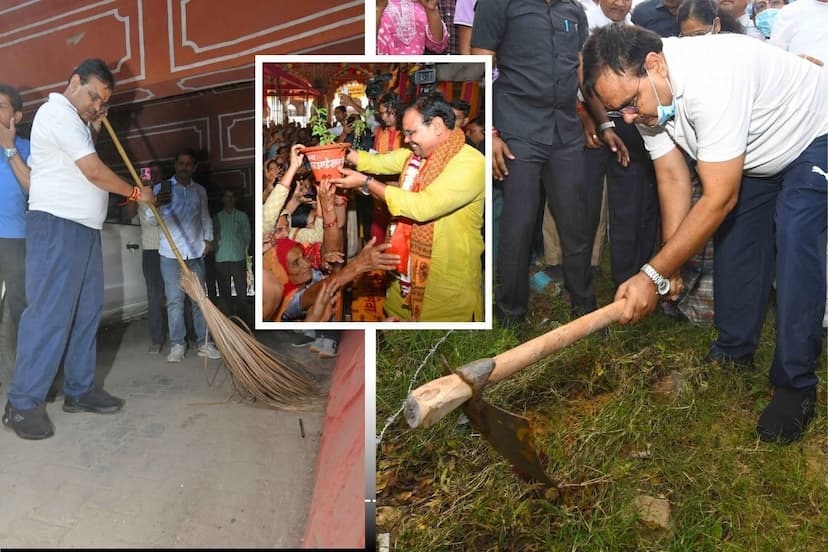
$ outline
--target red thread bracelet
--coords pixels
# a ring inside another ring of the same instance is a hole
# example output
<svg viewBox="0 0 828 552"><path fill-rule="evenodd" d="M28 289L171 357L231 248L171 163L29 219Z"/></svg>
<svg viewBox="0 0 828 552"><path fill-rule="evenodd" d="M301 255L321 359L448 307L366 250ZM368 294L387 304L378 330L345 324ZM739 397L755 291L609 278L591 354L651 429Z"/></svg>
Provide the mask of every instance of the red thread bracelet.
<svg viewBox="0 0 828 552"><path fill-rule="evenodd" d="M133 187L131 195L128 197L128 201L137 201L140 196L141 192L140 188L136 186L137 187Z"/></svg>
<svg viewBox="0 0 828 552"><path fill-rule="evenodd" d="M331 228L337 225L339 220L335 219L332 222L328 223L324 223L323 226L324 229Z"/></svg>

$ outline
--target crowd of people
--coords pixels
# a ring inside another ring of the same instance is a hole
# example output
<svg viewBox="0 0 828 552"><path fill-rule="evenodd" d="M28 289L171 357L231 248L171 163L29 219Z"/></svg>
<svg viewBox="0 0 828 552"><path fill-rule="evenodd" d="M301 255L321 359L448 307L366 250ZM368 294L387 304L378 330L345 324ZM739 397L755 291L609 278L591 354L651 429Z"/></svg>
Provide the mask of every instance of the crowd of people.
<svg viewBox="0 0 828 552"><path fill-rule="evenodd" d="M340 95L341 105L332 110L336 124L327 131L338 142L347 143L341 177L317 180L305 162L305 151L319 142L309 129L293 123L266 128L262 217L263 239L263 277L261 289L264 321L329 321L357 315L353 302L342 301L343 291L357 288L360 279L370 282L383 307L375 321L483 321L482 256L484 250L482 229L485 192L485 159L482 154L482 120L469 121L469 105L460 101L450 104L437 94L419 95L406 107L397 92L388 92L370 102L367 109L348 95ZM357 136L358 120L364 121L365 130ZM324 348L317 338L316 348Z"/></svg>

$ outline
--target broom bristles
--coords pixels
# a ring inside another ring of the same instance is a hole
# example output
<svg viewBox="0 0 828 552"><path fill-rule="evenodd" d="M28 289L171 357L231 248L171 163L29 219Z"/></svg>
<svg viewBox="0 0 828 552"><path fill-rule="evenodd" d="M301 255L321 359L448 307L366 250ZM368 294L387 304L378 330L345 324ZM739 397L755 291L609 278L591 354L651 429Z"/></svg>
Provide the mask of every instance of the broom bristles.
<svg viewBox="0 0 828 552"><path fill-rule="evenodd" d="M266 405L279 409L290 410L302 410L307 409L316 403L320 397L319 385L310 375L301 373L277 358L274 352L260 343L249 333L226 317L206 295L204 288L197 275L191 271L187 270L182 273L181 284L185 291L198 305L202 312L213 340L221 353L225 364L233 377L248 393Z"/></svg>

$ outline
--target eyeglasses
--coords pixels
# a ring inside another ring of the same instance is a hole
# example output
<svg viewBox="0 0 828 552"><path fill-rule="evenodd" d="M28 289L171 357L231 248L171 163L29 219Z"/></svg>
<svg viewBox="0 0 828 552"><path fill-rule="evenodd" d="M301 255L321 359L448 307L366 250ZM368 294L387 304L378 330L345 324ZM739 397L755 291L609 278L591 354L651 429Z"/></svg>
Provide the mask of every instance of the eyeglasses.
<svg viewBox="0 0 828 552"><path fill-rule="evenodd" d="M627 105L621 107L617 110L610 110L606 112L608 117L620 118L628 114L637 114L638 112L637 102L640 91L641 77L639 77L639 81L637 89L636 94L630 101Z"/></svg>
<svg viewBox="0 0 828 552"><path fill-rule="evenodd" d="M711 25L710 29L701 29L688 33L680 33L679 36L680 38L687 37L692 37L709 35L714 33L715 23Z"/></svg>

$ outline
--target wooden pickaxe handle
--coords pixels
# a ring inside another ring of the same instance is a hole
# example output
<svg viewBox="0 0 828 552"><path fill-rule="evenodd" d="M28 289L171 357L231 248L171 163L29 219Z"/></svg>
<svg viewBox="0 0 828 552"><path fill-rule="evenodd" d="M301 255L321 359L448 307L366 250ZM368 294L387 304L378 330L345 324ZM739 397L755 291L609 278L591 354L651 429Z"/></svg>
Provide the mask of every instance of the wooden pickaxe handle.
<svg viewBox="0 0 828 552"><path fill-rule="evenodd" d="M495 366L488 378L486 383L493 383L501 380L586 336L606 327L620 318L626 301L622 299L570 322L494 357ZM451 374L425 384L412 391L405 403L404 414L410 427L429 427L438 421L447 414L472 397L472 388L456 374Z"/></svg>

